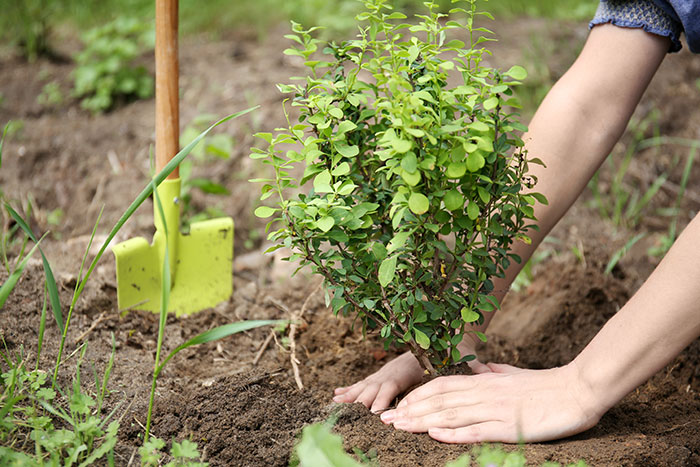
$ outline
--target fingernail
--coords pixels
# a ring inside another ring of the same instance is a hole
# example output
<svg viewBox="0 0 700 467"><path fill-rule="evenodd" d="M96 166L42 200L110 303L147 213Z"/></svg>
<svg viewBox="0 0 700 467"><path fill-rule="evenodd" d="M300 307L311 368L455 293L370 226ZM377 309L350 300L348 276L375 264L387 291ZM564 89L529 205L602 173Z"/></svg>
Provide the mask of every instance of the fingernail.
<svg viewBox="0 0 700 467"><path fill-rule="evenodd" d="M397 406L398 408L405 407L408 403L407 404L406 400L402 400Z"/></svg>
<svg viewBox="0 0 700 467"><path fill-rule="evenodd" d="M394 419L395 415L393 411L388 411L381 414L380 419L385 423L391 423Z"/></svg>
<svg viewBox="0 0 700 467"><path fill-rule="evenodd" d="M342 402L342 397L343 396L339 395L332 398L334 399L331 399L335 402Z"/></svg>

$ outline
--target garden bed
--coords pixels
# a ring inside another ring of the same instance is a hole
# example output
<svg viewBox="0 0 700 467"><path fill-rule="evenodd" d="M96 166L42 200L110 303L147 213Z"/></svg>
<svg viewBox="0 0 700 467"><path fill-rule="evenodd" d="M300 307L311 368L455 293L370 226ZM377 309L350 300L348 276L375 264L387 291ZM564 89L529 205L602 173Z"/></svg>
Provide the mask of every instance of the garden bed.
<svg viewBox="0 0 700 467"><path fill-rule="evenodd" d="M394 431L361 406L341 406L331 402L332 390L365 377L395 355L393 349L386 353L377 339L364 339L349 319L336 318L326 309L316 276L289 277L293 267L262 255L261 222L253 217L257 188L245 181L261 172L247 157L254 131L269 131L282 123L281 96L273 85L302 70L300 64L281 53L286 44L275 33L263 42L237 36L213 44L188 40L181 50L183 124L206 112L222 116L258 103L261 109L224 127L237 144L231 159L203 161L194 171L226 186L232 192L227 198L194 196L194 208L216 205L235 219L234 297L228 302L184 319L168 318L165 346L168 350L210 327L244 319L288 318L303 307L303 322L295 336L303 392L295 385L286 344L278 334L252 364L271 330L260 329L182 351L169 363L159 379L153 433L166 440L192 439L211 465L286 465L300 430L306 424L337 417L335 430L344 437L345 447L375 454L382 466L422 465L440 466L471 448L439 444L427 436ZM36 212L31 221L36 232L53 231L43 246L55 270L64 308L70 301L83 249L101 206L106 205L98 236L108 230L146 182L154 127L152 100L134 103L94 117L71 101L55 108L38 105L34 99L48 80L55 80L67 91L71 64L44 61L28 64L10 56L0 57L0 125L10 119L23 122L23 128L8 139L0 172L0 186L8 199L25 200L31 194ZM543 245L553 253L533 268L533 279L508 298L492 326L481 358L531 368L544 368L568 363L636 290L658 261L646 253L665 231L668 218L657 215L655 209L672 205L684 164L673 163L673 156L686 157L687 149L663 146L639 151L628 173L642 184L649 183L666 170L670 181L661 189L633 231L602 221L586 195L551 235L556 240ZM696 341L671 364L612 409L595 428L566 440L523 446L530 463L586 461L590 465L700 465L700 341ZM105 256L78 304L68 336L67 356L84 340L89 341L85 362L101 372L110 357L112 332L118 343L105 413L118 405L121 427L115 456L118 465L137 465L146 414L158 325L157 317L149 312L118 313L113 257ZM667 136L700 139L700 92L694 80L700 75L700 61L686 52L668 58L639 109L639 118L658 108L658 131ZM498 24L495 30L509 32L495 48L501 64L526 63L528 52L522 48L533 34L565 45L542 58L553 78L562 74L585 35L585 24L554 26L537 20ZM10 350L35 354L42 301L43 269L34 259L0 314L0 331ZM684 226L700 205L700 164L695 164L678 221ZM153 235L148 205L127 223L117 239ZM60 336L53 321L47 327L41 365L51 366ZM604 271L613 253L638 232L647 233L608 275ZM60 386L69 387L77 356L67 358L59 374ZM83 378L87 390L95 390L90 377ZM603 172L602 187L611 178Z"/></svg>

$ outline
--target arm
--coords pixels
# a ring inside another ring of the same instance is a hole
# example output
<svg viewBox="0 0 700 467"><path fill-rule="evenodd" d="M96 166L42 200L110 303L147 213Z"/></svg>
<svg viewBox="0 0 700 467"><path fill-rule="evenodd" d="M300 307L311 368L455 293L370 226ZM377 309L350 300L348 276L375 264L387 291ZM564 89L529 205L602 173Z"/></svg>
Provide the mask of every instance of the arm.
<svg viewBox="0 0 700 467"><path fill-rule="evenodd" d="M535 114L524 137L527 151L545 162L546 167L532 166L530 172L540 180L534 189L547 197L549 205L536 205L535 214L538 220L539 231L530 231L531 245L519 242L514 245L512 251L523 259L521 264L514 263L506 272L506 278L494 280L495 290L499 291L496 298L501 300L515 278L537 247L573 204L623 133L632 114L668 49L668 39L646 33L641 30L621 28L609 25L600 25L592 30L583 50L575 62L550 91ZM493 315L488 313L481 330L486 328Z"/></svg>
<svg viewBox="0 0 700 467"><path fill-rule="evenodd" d="M700 249L696 247L700 234L700 216L698 214L682 234L659 266L635 295L603 328L574 361L566 366L549 370L523 370L505 365L488 364L494 372L471 376L456 376L437 379L413 391L399 405L399 409L383 413L382 419L400 429L417 432L428 431L431 437L441 441L461 443L486 441L527 442L550 440L575 434L594 426L605 412L623 397L666 365L700 333Z"/></svg>

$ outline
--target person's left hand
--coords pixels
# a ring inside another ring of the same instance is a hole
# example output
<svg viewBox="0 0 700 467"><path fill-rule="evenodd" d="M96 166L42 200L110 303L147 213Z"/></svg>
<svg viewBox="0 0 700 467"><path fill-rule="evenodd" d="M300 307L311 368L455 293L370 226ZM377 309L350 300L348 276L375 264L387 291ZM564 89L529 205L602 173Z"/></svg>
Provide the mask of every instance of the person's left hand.
<svg viewBox="0 0 700 467"><path fill-rule="evenodd" d="M392 424L397 429L412 432L427 432L435 440L450 443L503 442L512 443L545 441L569 436L586 430L596 424L602 415L602 408L582 382L575 363L563 367L547 370L526 370L506 365L488 363L490 371L471 376L450 376L438 378L414 390L403 399L395 410L385 412L380 416L383 422Z"/></svg>

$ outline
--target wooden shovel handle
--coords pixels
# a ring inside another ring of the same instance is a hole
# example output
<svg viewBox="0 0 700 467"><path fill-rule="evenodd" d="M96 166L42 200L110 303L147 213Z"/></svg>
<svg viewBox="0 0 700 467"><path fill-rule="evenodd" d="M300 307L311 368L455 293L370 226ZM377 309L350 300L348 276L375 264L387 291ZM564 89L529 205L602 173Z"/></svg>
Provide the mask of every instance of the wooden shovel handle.
<svg viewBox="0 0 700 467"><path fill-rule="evenodd" d="M160 171L175 155L179 150L179 81L178 58L178 0L156 0L156 39L155 48L156 70L156 144L155 148L156 162L156 170ZM179 178L179 170L176 168L168 178Z"/></svg>

